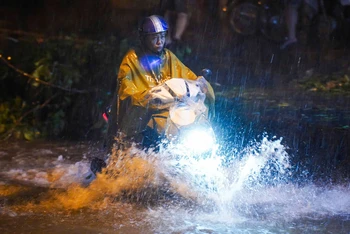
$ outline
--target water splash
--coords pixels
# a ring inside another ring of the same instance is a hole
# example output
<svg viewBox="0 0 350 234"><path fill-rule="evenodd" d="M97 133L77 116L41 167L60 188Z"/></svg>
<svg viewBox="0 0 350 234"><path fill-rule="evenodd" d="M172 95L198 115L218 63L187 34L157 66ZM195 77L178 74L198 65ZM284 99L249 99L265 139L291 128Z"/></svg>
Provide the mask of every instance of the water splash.
<svg viewBox="0 0 350 234"><path fill-rule="evenodd" d="M113 154L105 171L87 184L83 179L89 167L89 161L85 159L77 162L70 161L66 155L56 157L55 149L43 160L22 168L29 156L17 157L18 167L13 164L2 171L1 175L6 175L13 180L22 180L23 184L12 185L5 182L0 182L0 197L4 198L0 212L5 217L30 217L36 221L36 217L59 216L91 218L84 225L91 223L100 227L100 220L109 220L105 225L109 227L117 223L115 214L131 227L146 225L154 233L189 233L258 233L288 233L315 229L320 234L334 229L339 233L349 228L350 200L350 185L315 185L311 183L295 184L290 179L290 174L293 170L289 163L289 156L280 139L265 137L240 151L221 152L202 158L185 156L176 158L169 152L158 153L142 151L134 147L124 151L117 151ZM328 226L328 222L335 223L333 227ZM135 223L136 216L140 222ZM33 156L29 160L34 163Z"/></svg>
<svg viewBox="0 0 350 234"><path fill-rule="evenodd" d="M27 170L11 169L6 176L29 182L33 181L36 185L53 188L63 188L66 192L56 192L51 194L42 204L48 208L52 203L67 209L77 209L101 202L107 197L114 199L130 199L146 203L156 203L159 198L175 194L198 204L214 206L218 209L222 209L230 203L237 193L247 186L257 186L262 178L264 182L276 180L276 172L273 178L267 178L270 167L276 169L279 174L284 174L289 165L288 156L281 144L281 140L269 140L265 137L262 142L246 149L241 160L234 161L229 165L224 165L225 158L233 155L219 155L215 152L204 157L200 157L187 154L175 154L173 149L166 150L159 153L139 150L135 146L123 151L115 149L109 159L108 166L93 181L84 181L84 177L88 168L88 164L80 161L70 165L61 155L49 165L55 165L49 169L31 169ZM266 175L262 176L264 170Z"/></svg>

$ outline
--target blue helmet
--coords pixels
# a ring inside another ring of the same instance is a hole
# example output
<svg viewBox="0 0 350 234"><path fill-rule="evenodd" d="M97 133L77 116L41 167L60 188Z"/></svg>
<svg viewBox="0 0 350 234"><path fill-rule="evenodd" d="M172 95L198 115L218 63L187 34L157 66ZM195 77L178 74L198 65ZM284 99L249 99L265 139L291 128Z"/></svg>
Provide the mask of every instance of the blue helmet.
<svg viewBox="0 0 350 234"><path fill-rule="evenodd" d="M141 35L152 34L156 33L167 32L168 28L168 25L164 18L160 16L156 15L152 15L143 19L139 28L139 32Z"/></svg>

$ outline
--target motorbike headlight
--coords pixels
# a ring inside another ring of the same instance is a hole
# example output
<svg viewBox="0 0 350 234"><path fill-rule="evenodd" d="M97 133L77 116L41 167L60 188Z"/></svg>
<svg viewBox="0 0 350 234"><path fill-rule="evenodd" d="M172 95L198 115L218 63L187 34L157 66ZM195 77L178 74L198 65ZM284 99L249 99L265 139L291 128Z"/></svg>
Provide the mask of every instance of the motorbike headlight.
<svg viewBox="0 0 350 234"><path fill-rule="evenodd" d="M184 150L188 150L192 153L194 153L198 154L207 152L213 149L215 145L215 137L212 131L208 131L208 129L191 129L191 130L184 132L182 136L181 143L181 144L184 148Z"/></svg>

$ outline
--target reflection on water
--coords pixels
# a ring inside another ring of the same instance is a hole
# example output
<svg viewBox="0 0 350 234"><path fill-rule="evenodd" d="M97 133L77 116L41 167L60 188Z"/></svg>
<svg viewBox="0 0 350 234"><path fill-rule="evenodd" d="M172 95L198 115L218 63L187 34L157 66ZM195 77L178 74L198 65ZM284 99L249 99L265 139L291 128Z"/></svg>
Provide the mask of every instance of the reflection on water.
<svg viewBox="0 0 350 234"><path fill-rule="evenodd" d="M86 143L41 142L37 143L11 143L0 147L1 180L0 185L0 212L1 220L0 229L2 233L22 233L35 232L60 233L64 232L89 233L304 233L350 233L350 185L316 185L311 183L295 184L289 179L294 169L289 162L289 156L286 152L281 139L264 137L261 141L244 149L240 152L219 152L211 157L204 158L174 157L168 151L161 154L140 151L134 148L124 151L115 151L110 158L108 166L103 173L89 179L89 160L95 156L103 156L104 152L99 150L99 146ZM230 154L231 160L225 162L226 154Z"/></svg>

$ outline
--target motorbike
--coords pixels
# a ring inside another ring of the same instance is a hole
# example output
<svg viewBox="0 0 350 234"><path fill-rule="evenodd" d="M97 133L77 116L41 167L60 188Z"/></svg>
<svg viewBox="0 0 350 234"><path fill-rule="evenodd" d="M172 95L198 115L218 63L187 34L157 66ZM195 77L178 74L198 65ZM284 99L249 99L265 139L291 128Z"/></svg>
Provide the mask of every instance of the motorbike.
<svg viewBox="0 0 350 234"><path fill-rule="evenodd" d="M157 116L152 116L148 126L153 129L157 128L158 137L160 144L160 151L168 147L181 149L185 152L189 152L192 154L200 154L205 153L211 149L215 141L215 135L208 118L208 109L205 104L206 95L202 92L198 81L188 80L181 78L173 78L160 85L150 90L151 105L155 105L159 109L164 109L168 112L166 122L156 120Z"/></svg>
<svg viewBox="0 0 350 234"><path fill-rule="evenodd" d="M183 154L195 157L204 157L211 154L215 147L216 139L215 134L209 119L209 111L205 102L206 96L201 87L200 77L198 80L190 80L182 78L172 78L157 86L151 89L148 94L149 104L151 107L161 111L150 116L146 129L142 133L144 138L139 146L147 151L151 148L159 153L167 151L171 153L175 157ZM90 169L94 174L100 173L107 164L105 159L94 158L91 162ZM111 108L107 107L102 117L108 122L111 114ZM133 143L131 142L125 142L121 140L113 147L120 148ZM212 72L208 69L203 69L202 73L203 77L208 78Z"/></svg>
<svg viewBox="0 0 350 234"><path fill-rule="evenodd" d="M266 0L262 1L256 0L233 0L228 2L227 7L223 8L226 10L226 16L229 27L233 32L240 35L249 36L254 35L261 34L274 41L280 41L285 33L284 21L283 12L283 1L272 1Z"/></svg>
<svg viewBox="0 0 350 234"><path fill-rule="evenodd" d="M227 13L227 22L232 31L240 35L250 36L259 34L272 41L277 42L281 42L285 39L287 32L284 12L287 4L287 0L280 0L276 1L272 0L233 0L228 2L227 6L225 9ZM348 0L343 0L328 2L327 3L323 0L316 0L311 4L304 4L303 10L303 14L299 14L299 25L304 25L298 28L300 32L304 28L316 30L319 37L327 39L336 33L349 18L345 13L345 9L349 7L350 3ZM311 36L315 33L310 31L307 35Z"/></svg>

